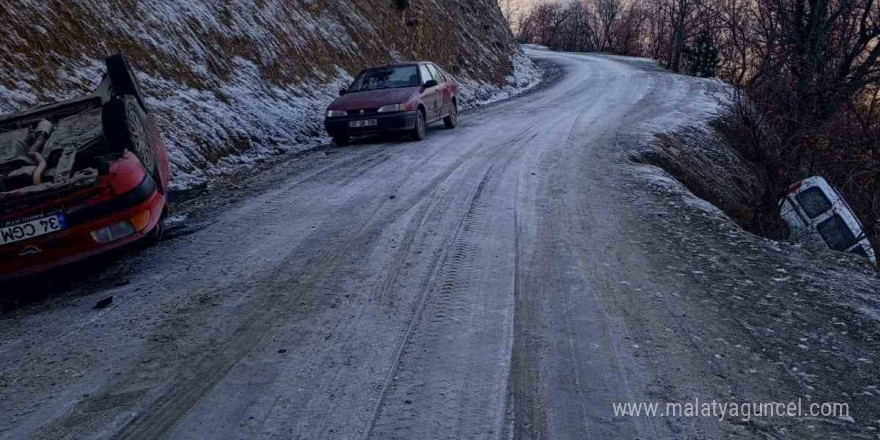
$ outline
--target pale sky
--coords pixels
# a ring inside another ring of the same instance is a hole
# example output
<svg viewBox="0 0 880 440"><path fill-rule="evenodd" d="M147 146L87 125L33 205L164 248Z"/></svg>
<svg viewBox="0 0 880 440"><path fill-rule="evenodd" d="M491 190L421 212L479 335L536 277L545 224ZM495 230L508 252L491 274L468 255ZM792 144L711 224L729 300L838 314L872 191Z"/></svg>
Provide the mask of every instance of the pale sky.
<svg viewBox="0 0 880 440"><path fill-rule="evenodd" d="M499 5L504 9L507 4L511 4L511 9L517 10L518 8L521 13L523 9L527 9L532 5L537 3L541 0L498 0Z"/></svg>
<svg viewBox="0 0 880 440"><path fill-rule="evenodd" d="M534 4L538 4L541 0L510 0L512 4L519 6L521 10L526 10ZM500 0L499 3L503 5L507 0Z"/></svg>
<svg viewBox="0 0 880 440"><path fill-rule="evenodd" d="M509 1L512 10L516 11L517 14L522 14L528 11L531 6L536 4L543 0L501 0L497 1L503 10ZM512 20L516 23L516 18Z"/></svg>
<svg viewBox="0 0 880 440"><path fill-rule="evenodd" d="M538 2L538 0L513 0L514 2L524 6L528 6Z"/></svg>

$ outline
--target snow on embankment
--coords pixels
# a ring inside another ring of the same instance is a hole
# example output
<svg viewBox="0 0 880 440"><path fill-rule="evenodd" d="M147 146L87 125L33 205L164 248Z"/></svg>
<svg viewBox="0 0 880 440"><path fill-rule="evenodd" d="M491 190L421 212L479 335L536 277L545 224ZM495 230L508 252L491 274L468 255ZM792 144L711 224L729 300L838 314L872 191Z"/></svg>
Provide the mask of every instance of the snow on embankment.
<svg viewBox="0 0 880 440"><path fill-rule="evenodd" d="M706 369L721 378L735 378L736 387L717 387L717 398L743 402L801 399L805 402L846 402L849 413L841 417L767 418L755 425L726 419L718 427L739 436L746 432L760 438L872 438L880 427L878 391L880 335L880 273L863 257L819 248L811 249L758 236L743 229L754 203L764 195L758 175L723 134L728 86L713 80L692 78L651 68L649 78L653 87L644 101L652 117L647 123L635 125L621 143L635 164L622 167L638 227L630 239L652 247L659 270L651 273L652 278L676 277L669 290L648 295L645 299L681 313L681 326L667 331L692 339L694 348L706 361ZM689 391L670 391L663 401L683 400ZM663 95L650 96L662 89Z"/></svg>
<svg viewBox="0 0 880 440"><path fill-rule="evenodd" d="M536 70L518 48L494 0L421 0L400 11L396 0L169 0L108 2L97 0L6 0L0 14L0 114L89 92L100 80L103 56L117 52L128 53L139 72L149 104L156 114L170 148L177 186L185 187L262 156L296 150L323 140L322 111L363 66L403 60L431 59L455 75L462 84L462 98L466 107L503 98L535 82Z"/></svg>
<svg viewBox="0 0 880 440"><path fill-rule="evenodd" d="M658 74L657 80L663 82L663 89L673 91L678 98L669 103L640 129L645 135L650 136L646 142L639 143L640 147L630 155L637 162L656 166L668 173L701 199L707 201L734 219L746 223L751 220L754 203L761 200L763 188L756 170L733 149L713 125L727 110L732 90L730 86L718 80L697 78L663 72Z"/></svg>
<svg viewBox="0 0 880 440"><path fill-rule="evenodd" d="M647 190L662 196L674 209L676 217L686 219L687 228L667 231L693 247L690 251L695 259L708 258L715 264L721 260L739 276L746 275L748 287L763 281L778 291L789 277L777 275L791 273L801 284L792 288L793 296L806 292L813 296L821 292L824 297L815 301L824 305L833 303L843 309L835 311L840 316L850 313L849 321L870 321L871 331L876 332L880 325L880 299L876 294L880 288L880 274L866 259L850 254L834 252L822 247L814 248L772 240L747 232L755 220L755 207L765 195L759 171L737 151L723 133L733 91L730 86L717 80L698 79L657 70L652 79L656 84L653 90L673 90L673 98L654 111L654 116L645 123L632 128L632 150L627 151L636 166L631 169ZM705 244L710 240L726 241L733 249L718 248ZM700 226L697 218L703 218L710 223ZM666 226L673 220L659 220Z"/></svg>

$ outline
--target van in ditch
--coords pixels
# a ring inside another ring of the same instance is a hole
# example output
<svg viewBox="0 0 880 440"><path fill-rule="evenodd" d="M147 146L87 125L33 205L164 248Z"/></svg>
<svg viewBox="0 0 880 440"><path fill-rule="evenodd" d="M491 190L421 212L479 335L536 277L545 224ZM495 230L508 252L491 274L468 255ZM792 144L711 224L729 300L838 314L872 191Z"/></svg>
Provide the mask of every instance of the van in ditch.
<svg viewBox="0 0 880 440"><path fill-rule="evenodd" d="M847 252L860 255L877 264L876 255L864 231L863 226L838 190L821 177L810 177L794 184L788 189L787 193L779 202L781 217L789 225L791 242L821 243L836 251Z"/></svg>

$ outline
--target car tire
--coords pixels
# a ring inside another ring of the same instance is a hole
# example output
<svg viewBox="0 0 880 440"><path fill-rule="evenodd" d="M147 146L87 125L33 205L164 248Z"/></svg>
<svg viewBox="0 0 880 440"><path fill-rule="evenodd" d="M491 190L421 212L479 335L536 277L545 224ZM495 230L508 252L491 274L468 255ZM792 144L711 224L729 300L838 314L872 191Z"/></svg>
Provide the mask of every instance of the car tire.
<svg viewBox="0 0 880 440"><path fill-rule="evenodd" d="M129 150L139 159L147 173L158 182L162 181L158 178L158 161L156 152L153 147L147 125L147 117L134 95L126 95L119 98L112 99L105 104L102 110L103 131L107 147L112 151L120 151Z"/></svg>
<svg viewBox="0 0 880 440"><path fill-rule="evenodd" d="M132 68L128 57L122 54L117 54L109 56L104 60L107 67L107 71L113 85L113 89L115 96L120 96L129 95L135 98L144 111L148 110L144 101L140 84Z"/></svg>
<svg viewBox="0 0 880 440"><path fill-rule="evenodd" d="M350 144L350 138L347 136L336 136L338 137L333 137L334 142L337 146L342 147L346 146Z"/></svg>
<svg viewBox="0 0 880 440"><path fill-rule="evenodd" d="M444 118L444 124L447 129L452 129L456 128L458 120L458 115L457 104L453 104L452 108L449 115Z"/></svg>
<svg viewBox="0 0 880 440"><path fill-rule="evenodd" d="M163 211L159 221L153 229L145 235L141 242L144 248L152 246L163 240L165 235L166 229L165 221L167 217L167 206Z"/></svg>
<svg viewBox="0 0 880 440"><path fill-rule="evenodd" d="M154 245L159 242L164 238L165 228L164 216L151 231L145 236L144 243L145 245L150 246Z"/></svg>
<svg viewBox="0 0 880 440"><path fill-rule="evenodd" d="M412 136L414 141L420 141L424 139L426 135L426 128L425 117L422 111L420 110L417 112L415 128L413 129Z"/></svg>

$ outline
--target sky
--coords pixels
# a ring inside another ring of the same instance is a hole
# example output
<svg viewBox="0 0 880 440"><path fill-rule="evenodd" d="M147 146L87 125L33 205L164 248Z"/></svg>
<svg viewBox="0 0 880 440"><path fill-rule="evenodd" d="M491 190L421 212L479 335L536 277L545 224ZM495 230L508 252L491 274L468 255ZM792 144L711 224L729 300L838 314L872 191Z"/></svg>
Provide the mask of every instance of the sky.
<svg viewBox="0 0 880 440"><path fill-rule="evenodd" d="M525 6L529 6L533 4L538 3L538 0L512 0L515 2L513 3L517 3L520 5Z"/></svg>
<svg viewBox="0 0 880 440"><path fill-rule="evenodd" d="M499 5L503 8L510 2L510 8L518 14L522 14L528 11L529 8L543 0L498 0ZM513 21L516 22L515 18Z"/></svg>
<svg viewBox="0 0 880 440"><path fill-rule="evenodd" d="M531 7L545 0L509 0L514 5L516 5L515 8L520 10L521 12L526 11ZM499 0L499 4L504 4L507 0Z"/></svg>

